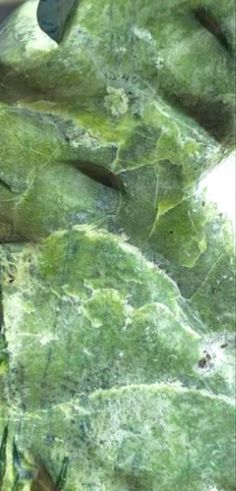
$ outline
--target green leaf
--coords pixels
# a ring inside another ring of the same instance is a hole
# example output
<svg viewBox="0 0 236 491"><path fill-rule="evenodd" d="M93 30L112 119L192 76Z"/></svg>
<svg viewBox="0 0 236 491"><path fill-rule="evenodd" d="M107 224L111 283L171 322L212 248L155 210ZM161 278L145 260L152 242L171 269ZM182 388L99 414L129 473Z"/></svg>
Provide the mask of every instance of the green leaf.
<svg viewBox="0 0 236 491"><path fill-rule="evenodd" d="M60 491L211 491L231 491L235 484L233 435L235 382L235 344L232 330L235 319L234 257L232 236L227 221L195 195L199 180L228 154L234 145L234 61L233 0L216 4L209 0L203 4L179 0L156 1L82 0L67 18L72 1L68 2L55 23L54 37L60 42L59 46L37 25L37 1L28 0L0 29L0 238L1 282L0 481L1 490L41 491L42 487Z"/></svg>

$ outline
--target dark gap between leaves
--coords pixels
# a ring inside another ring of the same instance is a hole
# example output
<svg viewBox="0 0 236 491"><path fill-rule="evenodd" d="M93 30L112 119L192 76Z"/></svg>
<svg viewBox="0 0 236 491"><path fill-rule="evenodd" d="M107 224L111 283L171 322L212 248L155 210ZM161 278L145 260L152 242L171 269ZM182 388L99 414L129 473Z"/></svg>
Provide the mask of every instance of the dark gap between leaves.
<svg viewBox="0 0 236 491"><path fill-rule="evenodd" d="M194 15L198 22L216 38L219 42L222 47L232 56L232 49L223 31L217 21L214 17L211 12L204 8L199 8L195 10L194 11Z"/></svg>
<svg viewBox="0 0 236 491"><path fill-rule="evenodd" d="M107 187L114 189L118 191L125 191L125 187L121 177L115 174L106 168L102 167L103 166L96 165L88 161L74 160L67 160L65 162L70 164L78 170L83 174L95 181L100 183Z"/></svg>

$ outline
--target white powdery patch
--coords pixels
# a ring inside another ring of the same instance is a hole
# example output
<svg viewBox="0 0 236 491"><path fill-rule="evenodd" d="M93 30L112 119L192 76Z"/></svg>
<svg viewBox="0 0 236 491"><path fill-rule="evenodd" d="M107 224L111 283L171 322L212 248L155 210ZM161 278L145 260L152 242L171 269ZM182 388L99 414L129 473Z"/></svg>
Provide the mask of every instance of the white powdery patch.
<svg viewBox="0 0 236 491"><path fill-rule="evenodd" d="M3 298L4 312L4 321L6 328L6 337L8 344L11 348L10 350L12 354L16 351L20 349L22 345L22 339L20 335L21 329L25 311L24 310L24 304L21 293L19 292L14 294Z"/></svg>
<svg viewBox="0 0 236 491"><path fill-rule="evenodd" d="M219 211L223 213L232 221L232 225L235 232L235 217L236 213L235 202L235 180L236 176L235 163L236 154L234 152L217 167L201 182L200 186L200 190L206 189L206 195L209 202L217 203Z"/></svg>
<svg viewBox="0 0 236 491"><path fill-rule="evenodd" d="M19 329L19 326L21 326L24 314L24 304L22 298L22 296L20 292L16 293L12 295L4 297L4 319L6 326L6 327L10 326L10 331L15 332Z"/></svg>
<svg viewBox="0 0 236 491"><path fill-rule="evenodd" d="M148 30L140 28L136 26L135 25L132 29L132 30L136 37L137 37L140 39L152 44L155 44L155 40L153 39L151 34Z"/></svg>
<svg viewBox="0 0 236 491"><path fill-rule="evenodd" d="M48 345L48 344L53 342L54 341L59 341L59 337L56 335L47 331L46 331L42 333L41 334L39 340L41 345L44 346Z"/></svg>

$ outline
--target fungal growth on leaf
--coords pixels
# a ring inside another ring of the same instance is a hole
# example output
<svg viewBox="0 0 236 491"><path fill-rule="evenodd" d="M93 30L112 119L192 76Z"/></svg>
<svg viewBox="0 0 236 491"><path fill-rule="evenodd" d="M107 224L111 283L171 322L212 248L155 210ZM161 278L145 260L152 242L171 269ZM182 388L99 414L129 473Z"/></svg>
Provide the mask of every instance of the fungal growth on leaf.
<svg viewBox="0 0 236 491"><path fill-rule="evenodd" d="M88 0L61 2L28 0L0 26L0 356L0 491L227 491L235 488L235 475L233 431L235 424L234 400L235 388L235 260L231 224L198 190L199 181L234 149L234 57L235 41L233 0L215 3L211 0L135 0Z"/></svg>

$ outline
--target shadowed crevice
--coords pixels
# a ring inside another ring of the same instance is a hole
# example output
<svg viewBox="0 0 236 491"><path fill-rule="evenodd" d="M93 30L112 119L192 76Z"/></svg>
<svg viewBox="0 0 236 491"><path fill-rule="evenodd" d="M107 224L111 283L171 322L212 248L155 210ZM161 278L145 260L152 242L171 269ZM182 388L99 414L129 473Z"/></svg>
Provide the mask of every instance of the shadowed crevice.
<svg viewBox="0 0 236 491"><path fill-rule="evenodd" d="M125 186L120 176L112 172L106 168L95 164L88 161L78 160L66 160L65 162L71 165L83 174L95 181L105 186L113 189L117 191L121 191L125 192Z"/></svg>
<svg viewBox="0 0 236 491"><path fill-rule="evenodd" d="M19 72L10 66L6 64L0 62L0 102L11 104L17 103L16 102L21 99L24 99L29 102L35 102L39 100L53 100L53 94L49 91L45 92L37 87L37 82L33 85L31 80L24 74Z"/></svg>
<svg viewBox="0 0 236 491"><path fill-rule="evenodd" d="M4 180L0 178L0 186L1 186L6 190L10 192L12 192L12 190L10 186L9 184L8 186L8 183L4 181Z"/></svg>
<svg viewBox="0 0 236 491"><path fill-rule="evenodd" d="M235 144L234 127L234 109L231 104L226 104L222 101L213 101L211 102L203 98L198 97L195 103L191 93L186 93L178 94L172 93L170 94L166 92L164 86L162 89L162 94L167 103L172 105L177 111L192 119L201 126L204 130L208 132L211 137L225 146L233 149Z"/></svg>
<svg viewBox="0 0 236 491"><path fill-rule="evenodd" d="M58 477L55 483L48 470L44 462L39 459L39 465L38 463L36 474L31 484L30 491L63 491L65 488L67 473L68 462L68 458L66 456L63 460L60 472Z"/></svg>
<svg viewBox="0 0 236 491"><path fill-rule="evenodd" d="M202 27L209 31L218 41L219 43L227 52L231 56L233 55L233 51L231 45L230 45L226 36L218 22L210 11L202 7L201 7L194 10L194 15L195 17Z"/></svg>
<svg viewBox="0 0 236 491"><path fill-rule="evenodd" d="M4 429L3 434L1 438L0 451L0 489L1 491L4 479L4 478L6 471L6 467L7 449L8 429L8 425L6 425Z"/></svg>

